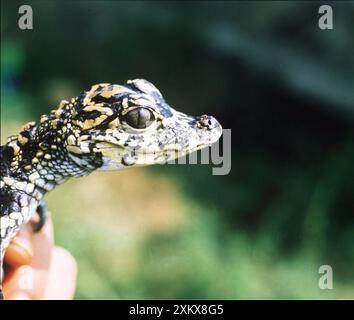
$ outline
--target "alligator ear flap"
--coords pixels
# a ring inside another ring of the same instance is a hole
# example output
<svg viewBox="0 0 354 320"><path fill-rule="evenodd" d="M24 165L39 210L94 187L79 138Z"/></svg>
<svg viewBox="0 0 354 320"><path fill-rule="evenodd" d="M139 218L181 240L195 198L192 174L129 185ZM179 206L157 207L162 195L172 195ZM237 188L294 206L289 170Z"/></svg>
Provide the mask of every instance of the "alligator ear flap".
<svg viewBox="0 0 354 320"><path fill-rule="evenodd" d="M133 87L144 93L160 99L162 98L162 95L160 91L151 83L146 80L142 79L135 79L133 80L128 80L127 83L128 84Z"/></svg>

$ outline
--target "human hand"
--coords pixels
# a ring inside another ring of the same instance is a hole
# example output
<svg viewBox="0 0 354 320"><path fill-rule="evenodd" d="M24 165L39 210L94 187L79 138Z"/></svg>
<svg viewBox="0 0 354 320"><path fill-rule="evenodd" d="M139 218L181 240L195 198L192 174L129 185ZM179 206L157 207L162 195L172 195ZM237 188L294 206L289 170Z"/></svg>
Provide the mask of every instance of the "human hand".
<svg viewBox="0 0 354 320"><path fill-rule="evenodd" d="M34 223L38 222L38 217L36 214L28 224L22 227L7 249L4 257L5 267L3 290L5 299L24 299L28 300L35 299L72 299L74 295L76 284L76 277L77 271L76 262L69 252L62 248L54 245L53 236L53 229L52 222L49 217L44 227L38 233L33 233L33 229Z"/></svg>

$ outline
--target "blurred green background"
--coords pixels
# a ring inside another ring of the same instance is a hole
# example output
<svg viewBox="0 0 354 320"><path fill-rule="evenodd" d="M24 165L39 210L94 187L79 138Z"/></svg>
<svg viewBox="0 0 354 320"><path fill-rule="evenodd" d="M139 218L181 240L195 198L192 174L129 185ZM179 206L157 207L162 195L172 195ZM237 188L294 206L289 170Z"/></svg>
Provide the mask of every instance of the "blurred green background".
<svg viewBox="0 0 354 320"><path fill-rule="evenodd" d="M56 242L69 250L77 259L79 270L76 298L230 298L235 299L258 298L354 298L354 18L354 2L331 3L334 14L334 30L323 31L318 28L320 2L202 2L48 1L26 1L34 11L34 30L23 31L18 28L18 9L22 2L6 0L1 2L1 141L16 133L24 122L34 120L51 109L61 100L75 96L95 83L103 82L124 83L127 79L146 78L158 87L172 106L189 114L212 114L227 128L232 128L232 170L228 176L212 176L210 165L170 165L108 173L95 173L83 179L74 179L46 197L55 222ZM326 263L333 267L334 290L320 290L318 268Z"/></svg>

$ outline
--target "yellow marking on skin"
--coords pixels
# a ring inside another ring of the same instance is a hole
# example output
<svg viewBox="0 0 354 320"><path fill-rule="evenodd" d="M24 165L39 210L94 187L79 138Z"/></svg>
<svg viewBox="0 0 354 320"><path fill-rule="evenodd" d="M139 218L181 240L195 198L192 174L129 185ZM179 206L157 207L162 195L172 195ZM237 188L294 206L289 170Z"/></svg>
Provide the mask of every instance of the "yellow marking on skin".
<svg viewBox="0 0 354 320"><path fill-rule="evenodd" d="M68 151L74 153L78 154L82 154L82 152L80 148L76 146L72 146L68 145L67 148Z"/></svg>
<svg viewBox="0 0 354 320"><path fill-rule="evenodd" d="M119 123L118 118L116 118L108 124L108 128L110 129L114 129L114 128L118 127Z"/></svg>
<svg viewBox="0 0 354 320"><path fill-rule="evenodd" d="M53 150L57 150L57 146L55 145L51 145L51 149Z"/></svg>
<svg viewBox="0 0 354 320"><path fill-rule="evenodd" d="M112 109L107 107L103 107L104 104L98 104L96 105L92 105L86 106L83 110L83 111L88 112L93 111L97 111L103 114L109 115L107 116L113 115L113 113Z"/></svg>
<svg viewBox="0 0 354 320"><path fill-rule="evenodd" d="M83 105L90 105L91 101L91 99L87 97L83 100Z"/></svg>
<svg viewBox="0 0 354 320"><path fill-rule="evenodd" d="M27 171L31 170L32 166L31 165L27 165L23 168Z"/></svg>
<svg viewBox="0 0 354 320"><path fill-rule="evenodd" d="M135 92L123 86L119 85L113 85L109 83L100 83L102 84L97 84L92 86L90 90L87 94L83 102L84 105L88 105L93 104L92 99L97 96L101 96L104 98L108 99L115 95L125 92L131 93L135 93ZM101 90L98 89L102 86ZM112 86L109 89L108 86Z"/></svg>
<svg viewBox="0 0 354 320"><path fill-rule="evenodd" d="M33 163L31 164L35 164L39 163L39 162L38 158L34 157L31 162Z"/></svg>
<svg viewBox="0 0 354 320"><path fill-rule="evenodd" d="M7 138L7 143L11 143L13 141L17 140L17 136L11 136Z"/></svg>
<svg viewBox="0 0 354 320"><path fill-rule="evenodd" d="M55 117L58 118L59 118L61 114L62 114L64 110L59 107L59 109L56 109L54 112Z"/></svg>
<svg viewBox="0 0 354 320"><path fill-rule="evenodd" d="M20 149L20 148L17 144L16 142L13 142L9 143L9 146L13 148L13 152L15 156L16 155L19 153Z"/></svg>
<svg viewBox="0 0 354 320"><path fill-rule="evenodd" d="M84 130L87 130L92 128L102 123L107 117L106 115L101 115L101 116L95 119L90 119L83 121L85 122L78 121L74 121L74 124L78 125L80 127Z"/></svg>
<svg viewBox="0 0 354 320"><path fill-rule="evenodd" d="M49 154L45 154L44 157L44 159L49 160L51 159L51 155Z"/></svg>
<svg viewBox="0 0 354 320"><path fill-rule="evenodd" d="M19 134L18 136L18 140L21 145L24 145L29 141L28 138L23 136L24 135Z"/></svg>
<svg viewBox="0 0 354 320"><path fill-rule="evenodd" d="M49 118L45 115L42 115L40 118L40 123L43 123L47 121L48 119Z"/></svg>
<svg viewBox="0 0 354 320"><path fill-rule="evenodd" d="M21 131L25 131L30 128L34 126L35 126L35 122L33 120L32 122L28 122L28 123L22 126Z"/></svg>
<svg viewBox="0 0 354 320"><path fill-rule="evenodd" d="M94 120L96 120L96 124L94 125L97 125L101 123L105 120L106 120L108 116L103 114L104 115L102 115L96 119ZM112 113L113 115L113 112Z"/></svg>
<svg viewBox="0 0 354 320"><path fill-rule="evenodd" d="M71 145L75 145L76 141L75 136L74 135L70 135L67 139L68 144Z"/></svg>
<svg viewBox="0 0 354 320"><path fill-rule="evenodd" d="M58 108L58 109L62 109L64 107L68 104L69 104L69 101L65 100L61 100L63 101L60 101Z"/></svg>
<svg viewBox="0 0 354 320"><path fill-rule="evenodd" d="M55 130L57 127L57 125L59 121L59 119L54 119L56 120L51 121L51 125Z"/></svg>
<svg viewBox="0 0 354 320"><path fill-rule="evenodd" d="M95 84L97 85L93 85L90 90L90 91L94 91L98 89L100 85L103 85L101 84Z"/></svg>
<svg viewBox="0 0 354 320"><path fill-rule="evenodd" d="M74 124L79 127L82 128L83 128L83 123L81 121L77 120L73 120L73 124Z"/></svg>
<svg viewBox="0 0 354 320"><path fill-rule="evenodd" d="M40 150L36 153L36 157L39 158L43 156L43 152Z"/></svg>
<svg viewBox="0 0 354 320"><path fill-rule="evenodd" d="M102 86L107 86L111 84L109 83L98 83L100 84L96 84L91 87L90 91L96 91L100 86L104 87Z"/></svg>

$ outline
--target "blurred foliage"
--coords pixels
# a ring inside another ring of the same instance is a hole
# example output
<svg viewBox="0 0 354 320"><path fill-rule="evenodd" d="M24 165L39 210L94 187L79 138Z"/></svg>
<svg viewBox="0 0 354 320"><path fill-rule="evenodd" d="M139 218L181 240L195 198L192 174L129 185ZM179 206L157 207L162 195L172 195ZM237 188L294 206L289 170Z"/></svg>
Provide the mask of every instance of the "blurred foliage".
<svg viewBox="0 0 354 320"><path fill-rule="evenodd" d="M34 31L20 31L17 26L19 1L1 1L1 141L18 130L22 124L53 108L61 100L75 96L95 82L121 83L132 78L146 78L158 86L172 106L191 114L211 113L226 127L232 129L232 172L226 176L211 176L211 165L161 166L110 173L95 173L86 178L71 181L48 196L48 203L53 213L57 242L71 251L79 263L78 298L354 298L354 203L353 199L354 181L354 78L353 3L332 3L334 14L334 30L324 32L317 27L319 2L240 2L58 1L26 1L34 10ZM332 265L334 272L334 289L325 291L318 289L318 267L324 264Z"/></svg>

